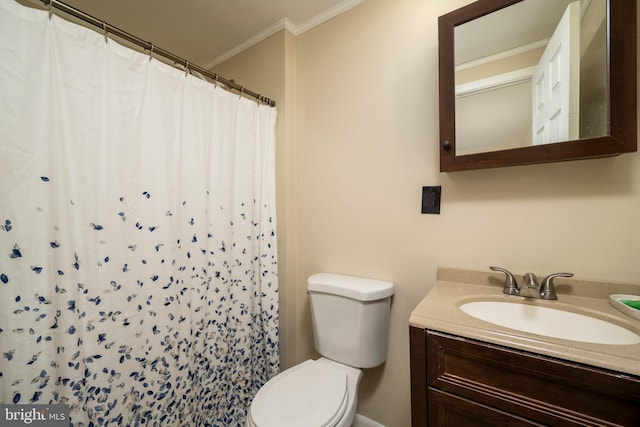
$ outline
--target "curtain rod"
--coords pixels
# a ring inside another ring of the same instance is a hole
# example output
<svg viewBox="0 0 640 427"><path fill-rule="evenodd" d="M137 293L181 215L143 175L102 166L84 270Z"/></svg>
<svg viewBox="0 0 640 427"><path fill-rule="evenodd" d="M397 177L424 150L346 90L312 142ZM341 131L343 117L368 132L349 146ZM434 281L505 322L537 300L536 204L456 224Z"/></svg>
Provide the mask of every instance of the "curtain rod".
<svg viewBox="0 0 640 427"><path fill-rule="evenodd" d="M105 37L109 34L129 42L149 52L150 55L158 55L184 67L187 72L194 71L208 78L217 83L221 83L226 86L238 91L241 96L245 95L253 98L258 102L275 108L275 101L247 89L231 80L226 79L213 72L207 70L155 45L116 27L109 24L86 13L57 0L39 0L46 5L50 13L52 13L52 7L75 17L101 30L105 33Z"/></svg>

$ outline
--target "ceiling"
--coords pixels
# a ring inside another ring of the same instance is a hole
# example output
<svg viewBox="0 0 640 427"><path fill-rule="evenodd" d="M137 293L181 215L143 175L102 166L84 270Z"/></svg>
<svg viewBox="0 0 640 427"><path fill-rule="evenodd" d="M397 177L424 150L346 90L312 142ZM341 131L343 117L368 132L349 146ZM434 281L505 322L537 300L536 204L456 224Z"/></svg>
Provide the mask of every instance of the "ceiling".
<svg viewBox="0 0 640 427"><path fill-rule="evenodd" d="M255 43L284 28L297 35L361 3L366 0L167 0L59 0L111 25L127 32L202 67L209 68ZM38 4L40 0L28 0Z"/></svg>
<svg viewBox="0 0 640 427"><path fill-rule="evenodd" d="M553 33L568 4L576 0L530 0L514 4L508 7L455 27L455 45L456 65L503 52L542 41L546 43ZM603 1L595 1L592 3L603 3Z"/></svg>

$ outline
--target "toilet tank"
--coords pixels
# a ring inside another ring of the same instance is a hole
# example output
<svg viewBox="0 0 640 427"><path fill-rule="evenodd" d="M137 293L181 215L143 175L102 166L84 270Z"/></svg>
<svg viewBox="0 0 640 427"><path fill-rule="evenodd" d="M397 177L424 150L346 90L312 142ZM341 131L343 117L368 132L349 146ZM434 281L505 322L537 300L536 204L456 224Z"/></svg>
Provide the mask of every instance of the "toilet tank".
<svg viewBox="0 0 640 427"><path fill-rule="evenodd" d="M389 330L390 301L394 291L394 283L378 280L324 273L311 275L308 279L308 285L316 350L324 357L357 368L371 368L382 364L386 360Z"/></svg>

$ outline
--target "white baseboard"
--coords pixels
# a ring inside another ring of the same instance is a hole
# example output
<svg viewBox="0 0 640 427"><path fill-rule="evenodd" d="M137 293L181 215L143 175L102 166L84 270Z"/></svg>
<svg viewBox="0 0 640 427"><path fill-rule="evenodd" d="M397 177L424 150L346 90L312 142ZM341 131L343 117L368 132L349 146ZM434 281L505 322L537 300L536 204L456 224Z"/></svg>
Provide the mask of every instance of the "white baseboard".
<svg viewBox="0 0 640 427"><path fill-rule="evenodd" d="M385 426L370 419L359 414L356 414L353 422L352 427L385 427Z"/></svg>

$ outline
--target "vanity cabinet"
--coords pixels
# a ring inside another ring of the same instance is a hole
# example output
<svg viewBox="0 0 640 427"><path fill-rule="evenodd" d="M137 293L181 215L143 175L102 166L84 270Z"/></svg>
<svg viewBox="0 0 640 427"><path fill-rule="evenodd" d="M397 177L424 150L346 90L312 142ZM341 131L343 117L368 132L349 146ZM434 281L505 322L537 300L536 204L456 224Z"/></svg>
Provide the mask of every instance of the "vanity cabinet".
<svg viewBox="0 0 640 427"><path fill-rule="evenodd" d="M410 326L412 427L437 426L640 426L640 377L598 368L452 335Z"/></svg>

